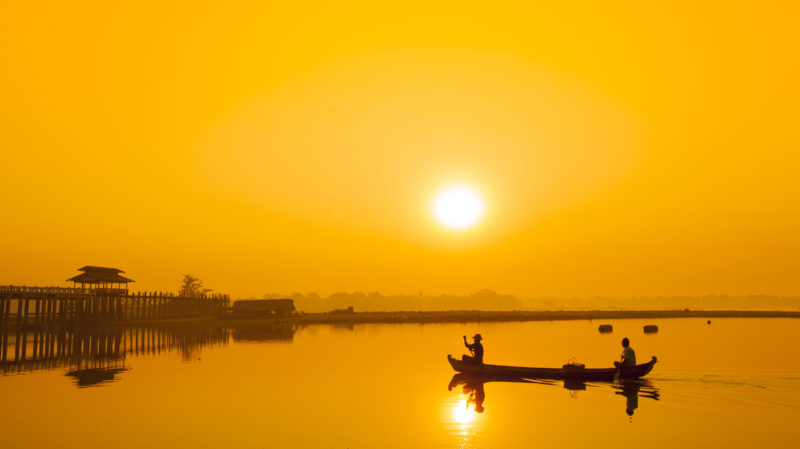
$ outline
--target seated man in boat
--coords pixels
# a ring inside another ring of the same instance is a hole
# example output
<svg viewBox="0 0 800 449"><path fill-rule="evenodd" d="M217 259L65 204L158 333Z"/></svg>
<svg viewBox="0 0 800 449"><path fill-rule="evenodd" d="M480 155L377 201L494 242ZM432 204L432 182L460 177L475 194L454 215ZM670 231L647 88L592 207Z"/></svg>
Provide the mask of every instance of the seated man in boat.
<svg viewBox="0 0 800 449"><path fill-rule="evenodd" d="M616 367L622 366L623 367L632 367L636 365L636 360L635 351L631 348L629 343L629 339L627 337L622 339L622 344L623 350L621 356L621 360L614 363Z"/></svg>
<svg viewBox="0 0 800 449"><path fill-rule="evenodd" d="M475 334L473 338L474 344L468 344L467 341L466 336L463 336L464 344L470 351L473 355L472 356L462 355L462 361L469 363L473 363L482 364L483 362L484 349L481 343L482 338L480 334Z"/></svg>

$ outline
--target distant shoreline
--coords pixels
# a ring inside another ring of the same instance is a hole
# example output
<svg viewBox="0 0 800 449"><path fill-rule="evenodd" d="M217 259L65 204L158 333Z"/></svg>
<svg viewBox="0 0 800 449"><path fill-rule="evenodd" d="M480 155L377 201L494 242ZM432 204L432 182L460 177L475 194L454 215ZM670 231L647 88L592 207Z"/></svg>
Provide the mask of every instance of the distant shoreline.
<svg viewBox="0 0 800 449"><path fill-rule="evenodd" d="M676 318L696 318L700 319L723 318L800 318L800 311L712 310L592 310L588 311L412 311L329 313L302 313L279 317L242 318L226 317L217 318L211 317L181 318L127 321L112 321L87 325L86 328L156 326L202 326L225 327L292 325L312 325L321 324L342 325L365 324L431 324L492 322L566 321L571 320L655 319Z"/></svg>
<svg viewBox="0 0 800 449"><path fill-rule="evenodd" d="M563 321L568 320L652 319L669 318L800 318L800 311L753 311L731 310L634 310L627 311L610 310L595 310L591 311L435 311L413 312L404 311L392 312L313 313L302 314L273 318L216 318L150 321L146 323L204 323L212 325L236 327L275 323L304 325L323 324L392 324L413 323L417 324L487 322ZM136 324L145 322L130 322Z"/></svg>

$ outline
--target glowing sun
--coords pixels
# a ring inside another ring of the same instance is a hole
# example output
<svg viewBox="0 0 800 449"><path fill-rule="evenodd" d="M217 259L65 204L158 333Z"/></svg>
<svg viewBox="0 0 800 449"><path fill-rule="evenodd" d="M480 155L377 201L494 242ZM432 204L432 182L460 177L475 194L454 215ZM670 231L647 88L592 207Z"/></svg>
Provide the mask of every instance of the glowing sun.
<svg viewBox="0 0 800 449"><path fill-rule="evenodd" d="M454 229L463 229L472 226L482 217L484 210L484 204L482 198L473 190L467 187L459 186L448 188L439 193L434 200L433 211L436 218L440 223L449 228Z"/></svg>

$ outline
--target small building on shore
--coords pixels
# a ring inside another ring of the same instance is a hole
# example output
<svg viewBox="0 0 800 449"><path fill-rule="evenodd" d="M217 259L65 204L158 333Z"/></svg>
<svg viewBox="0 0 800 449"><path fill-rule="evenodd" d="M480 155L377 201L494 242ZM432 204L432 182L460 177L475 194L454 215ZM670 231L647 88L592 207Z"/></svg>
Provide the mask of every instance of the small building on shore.
<svg viewBox="0 0 800 449"><path fill-rule="evenodd" d="M82 273L66 280L73 283L75 288L79 283L81 288L98 289L105 289L111 291L127 291L127 284L134 281L120 274L125 272L117 268L90 266L85 266L77 270L82 272Z"/></svg>
<svg viewBox="0 0 800 449"><path fill-rule="evenodd" d="M296 310L292 299L269 299L267 300L239 300L234 302L231 309L232 317L239 318L248 318L274 316L287 316L297 311Z"/></svg>

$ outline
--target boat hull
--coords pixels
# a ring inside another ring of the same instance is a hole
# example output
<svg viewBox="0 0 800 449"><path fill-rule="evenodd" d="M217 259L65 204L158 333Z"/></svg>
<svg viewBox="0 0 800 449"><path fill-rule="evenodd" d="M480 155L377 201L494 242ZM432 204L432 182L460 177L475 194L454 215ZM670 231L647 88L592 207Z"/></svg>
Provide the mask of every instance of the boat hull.
<svg viewBox="0 0 800 449"><path fill-rule="evenodd" d="M448 353L448 361L455 371L472 375L513 377L526 379L547 379L601 381L613 381L618 372L617 368L562 368L535 368L471 363L456 359ZM618 378L625 379L634 379L642 377L650 372L657 360L655 356L647 363L623 368Z"/></svg>

